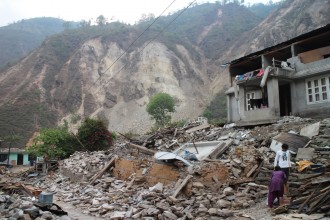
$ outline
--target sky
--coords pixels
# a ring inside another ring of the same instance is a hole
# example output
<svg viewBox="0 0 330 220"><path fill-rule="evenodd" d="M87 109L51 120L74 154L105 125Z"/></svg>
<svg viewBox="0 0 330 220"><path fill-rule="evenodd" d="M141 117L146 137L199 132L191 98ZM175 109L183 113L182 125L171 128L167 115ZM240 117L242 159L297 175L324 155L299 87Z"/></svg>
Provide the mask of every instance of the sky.
<svg viewBox="0 0 330 220"><path fill-rule="evenodd" d="M188 6L193 0L0 0L0 26L5 26L18 20L40 17L51 17L60 18L67 21L95 20L99 15L103 15L109 21L113 20L133 24L140 19L142 14L153 14L157 17L159 15L174 1L174 2L166 11L163 15L179 10ZM270 0L245 0L245 4L248 3L266 3ZM196 3L215 2L214 0L196 0ZM273 0L274 3L280 0Z"/></svg>

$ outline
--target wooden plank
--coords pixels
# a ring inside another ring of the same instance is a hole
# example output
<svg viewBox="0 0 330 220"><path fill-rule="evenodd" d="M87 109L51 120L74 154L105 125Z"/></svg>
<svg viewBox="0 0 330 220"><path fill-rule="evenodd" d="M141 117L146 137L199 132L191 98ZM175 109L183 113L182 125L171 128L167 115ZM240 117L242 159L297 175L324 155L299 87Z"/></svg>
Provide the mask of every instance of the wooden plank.
<svg viewBox="0 0 330 220"><path fill-rule="evenodd" d="M330 204L329 204L322 206L321 209L323 212L330 210Z"/></svg>
<svg viewBox="0 0 330 220"><path fill-rule="evenodd" d="M312 184L315 184L326 183L330 182L330 177L325 178L324 176L324 178L320 178L315 180L312 180Z"/></svg>
<svg viewBox="0 0 330 220"><path fill-rule="evenodd" d="M232 144L233 140L229 140L228 142L224 142L220 144L218 148L215 149L212 153L210 157L211 159L215 159L222 155L229 147ZM223 145L224 144L226 145Z"/></svg>
<svg viewBox="0 0 330 220"><path fill-rule="evenodd" d="M249 177L254 173L252 172L256 172L255 171L258 167L258 165L257 164L253 166L247 174L246 177Z"/></svg>
<svg viewBox="0 0 330 220"><path fill-rule="evenodd" d="M327 200L328 200L328 196L330 192L330 190L328 190L328 191L320 195L323 195L316 201L311 204L310 207L309 212L308 210L307 214L310 214L316 210Z"/></svg>
<svg viewBox="0 0 330 220"><path fill-rule="evenodd" d="M253 176L253 179L255 179L259 173L264 164L264 159L260 164L257 170ZM272 171L265 171L268 172L272 173Z"/></svg>
<svg viewBox="0 0 330 220"><path fill-rule="evenodd" d="M128 146L135 148L146 154L153 155L157 152L155 151L154 151L145 147L141 146L131 143L127 143Z"/></svg>
<svg viewBox="0 0 330 220"><path fill-rule="evenodd" d="M322 193L330 189L330 186L329 186L325 188L321 190L320 189L320 193Z"/></svg>
<svg viewBox="0 0 330 220"><path fill-rule="evenodd" d="M314 197L314 195L317 191L317 189L315 189L307 198L301 205L298 210L298 213L302 213L301 212L303 208L312 197L313 195Z"/></svg>
<svg viewBox="0 0 330 220"><path fill-rule="evenodd" d="M197 131L206 129L210 127L210 125L208 124L203 124L189 129L185 131L187 132L185 133L189 133L196 132Z"/></svg>
<svg viewBox="0 0 330 220"><path fill-rule="evenodd" d="M311 199L311 205L310 203L311 208L315 206L318 202L322 200L322 198L324 198L330 191L329 189L328 191L318 194L317 196Z"/></svg>
<svg viewBox="0 0 330 220"><path fill-rule="evenodd" d="M300 180L304 180L317 177L322 175L322 173L317 173L319 174L292 174L290 175L295 176Z"/></svg>
<svg viewBox="0 0 330 220"><path fill-rule="evenodd" d="M188 175L182 182L179 186L177 189L176 187L176 189L172 195L172 197L176 198L176 197L180 192L186 185L191 178L193 177L192 175Z"/></svg>
<svg viewBox="0 0 330 220"><path fill-rule="evenodd" d="M176 137L178 129L176 127L173 135L173 139Z"/></svg>
<svg viewBox="0 0 330 220"><path fill-rule="evenodd" d="M296 205L300 204L306 200L309 196L303 196L305 197L301 197L296 199L292 201L291 205Z"/></svg>
<svg viewBox="0 0 330 220"><path fill-rule="evenodd" d="M255 180L260 181L270 181L270 177L256 177Z"/></svg>
<svg viewBox="0 0 330 220"><path fill-rule="evenodd" d="M95 181L101 177L102 177L105 172L111 167L115 164L115 160L119 157L115 155L99 172L92 177L89 183L90 185L94 184Z"/></svg>
<svg viewBox="0 0 330 220"><path fill-rule="evenodd" d="M245 183L249 183L255 181L251 178L246 178L248 179L243 179L236 181L230 182L229 185L232 186L239 185Z"/></svg>
<svg viewBox="0 0 330 220"><path fill-rule="evenodd" d="M117 133L127 139L131 142L136 141L134 140L119 132L117 132Z"/></svg>

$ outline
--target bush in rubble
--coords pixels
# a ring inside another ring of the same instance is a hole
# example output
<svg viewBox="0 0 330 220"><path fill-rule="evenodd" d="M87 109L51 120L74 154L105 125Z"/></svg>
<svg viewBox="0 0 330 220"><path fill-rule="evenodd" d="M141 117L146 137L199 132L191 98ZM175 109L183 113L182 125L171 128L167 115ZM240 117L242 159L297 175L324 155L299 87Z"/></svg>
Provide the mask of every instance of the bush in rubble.
<svg viewBox="0 0 330 220"><path fill-rule="evenodd" d="M78 130L78 135L77 135L81 143L84 147L84 150L91 151L103 150L107 149L111 146L113 142L114 136L107 128L104 121L97 119L86 118L81 125Z"/></svg>
<svg viewBox="0 0 330 220"><path fill-rule="evenodd" d="M77 150L79 145L76 139L67 129L61 128L45 128L41 130L39 135L33 139L33 144L27 148L28 153L39 157L43 157L47 160L48 159L60 159L68 157L69 155L73 153Z"/></svg>
<svg viewBox="0 0 330 220"><path fill-rule="evenodd" d="M157 126L162 127L169 123L171 120L171 116L168 114L175 111L175 102L174 100L169 94L160 92L162 93L158 93L152 97L147 105L147 111L150 116L151 114L151 118L155 120Z"/></svg>

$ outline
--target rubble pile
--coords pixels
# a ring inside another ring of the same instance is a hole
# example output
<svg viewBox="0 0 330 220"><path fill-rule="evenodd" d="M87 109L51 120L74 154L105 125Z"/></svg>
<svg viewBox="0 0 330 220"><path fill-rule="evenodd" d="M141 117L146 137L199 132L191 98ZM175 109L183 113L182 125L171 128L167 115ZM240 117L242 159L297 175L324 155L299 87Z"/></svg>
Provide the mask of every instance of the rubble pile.
<svg viewBox="0 0 330 220"><path fill-rule="evenodd" d="M51 192L55 193L58 200L69 203L81 209L86 214L90 214L94 216L113 219L141 219L145 217L149 219L177 219L181 218L194 219L212 219L212 216L225 217L233 216L242 208L246 208L260 201L268 192L266 187L251 183L236 190L226 184L221 184L219 180L215 179L212 184L217 186L215 190L198 181L198 177L191 177L191 182L184 184L180 191L176 192L184 180L180 179L175 183L167 185L158 183L150 187L143 183L135 181L133 175L130 181L119 180L113 177L110 173L106 173L103 177L96 181L96 185L83 185L80 183L73 183L68 179L59 174L55 175L53 180L49 180L38 186L45 187Z"/></svg>
<svg viewBox="0 0 330 220"><path fill-rule="evenodd" d="M105 166L105 164L109 159L111 156L109 152L105 151L98 151L94 152L76 152L67 159L64 160L60 162L61 172L65 175L71 178L72 181L86 181Z"/></svg>
<svg viewBox="0 0 330 220"><path fill-rule="evenodd" d="M59 216L49 211L42 211L42 209L36 206L32 200L31 201L31 197L26 197L15 194L13 195L0 195L0 217L3 217L5 219L22 219L26 220L31 219L38 219L42 220L45 219L70 220L70 218L66 215ZM58 208L54 206L55 207L50 207L51 211L53 209L54 211L58 210Z"/></svg>
<svg viewBox="0 0 330 220"><path fill-rule="evenodd" d="M250 217L243 213L245 209L261 203L266 207L269 180L273 171L273 164L275 156L274 140L278 142L288 142L292 151L292 163L302 162L309 165L302 168L300 164L293 165L289 181L290 195L285 203L275 210L276 214L289 211L289 208L308 214L319 212L329 215L329 195L330 191L329 162L329 156L330 118L320 121L291 117L284 117L277 123L265 126L257 126L251 129L237 128L232 126L214 127L204 122L180 128L166 128L137 140L121 135L112 148L107 151L89 152L77 152L59 163L59 171L48 176L40 177L38 181L28 180L32 185L45 191L53 193L58 202L72 204L85 214L108 219L215 219L229 218L234 219L239 216ZM190 143L191 154L206 154L198 162L188 158L190 165L184 162L184 153L181 159L175 157L161 160L153 155L158 151L164 151L166 155L178 156L181 151L176 151L186 144Z"/></svg>

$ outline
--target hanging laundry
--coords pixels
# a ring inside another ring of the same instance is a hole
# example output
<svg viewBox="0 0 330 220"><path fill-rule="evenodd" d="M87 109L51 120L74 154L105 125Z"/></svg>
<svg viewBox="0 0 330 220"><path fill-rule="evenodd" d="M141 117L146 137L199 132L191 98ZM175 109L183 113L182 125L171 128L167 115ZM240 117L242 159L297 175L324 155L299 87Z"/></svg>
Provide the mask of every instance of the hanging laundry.
<svg viewBox="0 0 330 220"><path fill-rule="evenodd" d="M257 77L261 77L264 73L264 70L262 69L260 69L259 74L258 72Z"/></svg>

